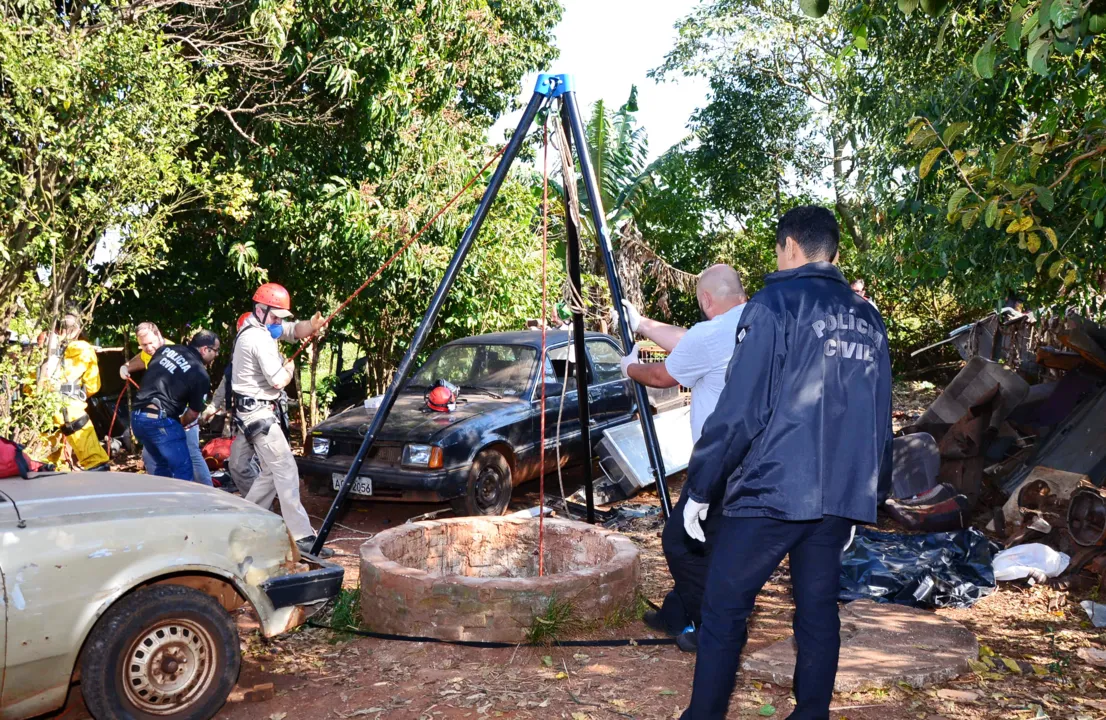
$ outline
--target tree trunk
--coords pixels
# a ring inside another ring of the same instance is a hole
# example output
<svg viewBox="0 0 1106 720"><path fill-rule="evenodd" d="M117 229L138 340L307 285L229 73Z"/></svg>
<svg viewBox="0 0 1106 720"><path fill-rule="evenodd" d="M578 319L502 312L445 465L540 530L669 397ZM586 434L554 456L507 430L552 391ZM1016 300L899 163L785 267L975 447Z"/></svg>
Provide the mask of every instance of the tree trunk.
<svg viewBox="0 0 1106 720"><path fill-rule="evenodd" d="M300 423L301 446L306 453L307 447L307 425L304 406L304 395L302 389L301 377L302 373L298 367L294 375L295 392L298 399L298 411Z"/></svg>
<svg viewBox="0 0 1106 720"><path fill-rule="evenodd" d="M857 249L861 253L866 253L869 245L868 240L862 229L857 222L846 197L846 174L844 170L842 156L844 149L840 140L835 134L832 138L833 164L833 184L835 196L835 207L843 222L845 229L852 238Z"/></svg>
<svg viewBox="0 0 1106 720"><path fill-rule="evenodd" d="M317 405L317 371L320 352L320 348L313 342L310 349L311 353L309 390L310 400L310 410L311 426L317 425L319 421Z"/></svg>

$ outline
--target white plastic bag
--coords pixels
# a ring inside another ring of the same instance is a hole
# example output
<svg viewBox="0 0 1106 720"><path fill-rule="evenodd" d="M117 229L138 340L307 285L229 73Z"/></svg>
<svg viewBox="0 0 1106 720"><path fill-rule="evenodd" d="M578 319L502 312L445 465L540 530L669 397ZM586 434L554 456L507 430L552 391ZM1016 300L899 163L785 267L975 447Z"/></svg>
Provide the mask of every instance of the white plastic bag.
<svg viewBox="0 0 1106 720"><path fill-rule="evenodd" d="M993 568L996 580L1007 581L1029 578L1036 582L1043 582L1049 578L1055 577L1063 573L1070 563L1070 558L1067 554L1059 552L1044 544L1033 543L1016 546L1002 551L993 557Z"/></svg>

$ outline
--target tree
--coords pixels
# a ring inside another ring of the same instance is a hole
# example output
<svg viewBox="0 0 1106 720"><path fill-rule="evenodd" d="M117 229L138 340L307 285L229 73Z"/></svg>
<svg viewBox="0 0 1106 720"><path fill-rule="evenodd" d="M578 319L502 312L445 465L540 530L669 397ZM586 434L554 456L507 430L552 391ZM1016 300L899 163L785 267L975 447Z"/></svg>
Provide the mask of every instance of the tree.
<svg viewBox="0 0 1106 720"><path fill-rule="evenodd" d="M1003 125L994 129L989 119L997 114L966 113L961 108L939 115L920 111L910 124L907 142L921 157L917 170L920 183L932 177L943 186L947 219L966 229L980 226L982 241L1014 266L1011 273L1041 304L1055 304L1057 295L1088 313L1101 315L1106 297L1106 266L1101 251L1106 203L1106 109L1106 92L1101 81L1106 40L1106 4L1046 0L1038 3L984 3L978 7L949 6L948 14L973 27L972 45L962 51L961 61L972 68L979 94L996 97ZM913 17L907 22L924 25L931 21ZM989 129L987 133L971 132L979 125Z"/></svg>
<svg viewBox="0 0 1106 720"><path fill-rule="evenodd" d="M92 27L75 26L57 15L54 2L33 1L0 7L0 206L0 314L7 320L14 313L20 287L35 292L37 286L23 284L37 270L45 293L44 312L57 316L66 297L76 296L93 302L111 289L126 287L135 276L156 265L167 241L166 222L181 207L218 198L225 214L242 217L242 196L233 174L214 178L206 173L213 159L200 153L189 156L182 151L195 139L203 104L218 98L221 74L216 70L202 77L195 75L177 45L167 40L159 29L164 18L155 12L129 22L110 4L98 10ZM111 227L116 233L105 241L104 232Z"/></svg>
<svg viewBox="0 0 1106 720"><path fill-rule="evenodd" d="M774 204L777 215L781 210L790 184L815 178L822 166L820 149L810 136L812 113L805 94L775 77L745 69L711 77L712 90L706 106L694 112L690 125L700 141L693 154L697 175L706 181L708 198L714 210L739 218L755 213L763 204Z"/></svg>
<svg viewBox="0 0 1106 720"><path fill-rule="evenodd" d="M837 12L817 22L796 12L791 0L717 0L702 5L678 24L679 38L661 66L650 73L659 80L674 74L710 77L716 98L715 113L705 117L719 127L720 114L744 109L739 103L726 107L727 99L743 89L750 94L760 95L775 92L787 109L798 108L808 124L801 131L786 118L779 118L784 124L776 128L781 134L771 140L801 146L808 135L822 144L821 164L831 172L835 207L856 247L864 251L870 241L859 216L865 204L862 189L865 183L862 139L837 111L845 102L851 84L839 82L845 67L859 71L866 79L874 70L851 62L866 45L864 34L854 35ZM771 115L772 108L766 104L748 109L750 115L766 120ZM804 161L796 166L803 170L809 165ZM744 156L745 162L756 162L752 157ZM771 82L753 80L758 76Z"/></svg>
<svg viewBox="0 0 1106 720"><path fill-rule="evenodd" d="M296 4L231 3L236 12L215 17L190 4L166 25L197 55L197 66L228 65L225 89L194 144L224 158L222 168L245 176L254 195L248 220L240 225L209 207L195 205L173 216L175 240L165 257L167 265L149 276L136 295L118 295L97 319L105 327L123 328L152 315L181 330L201 324L229 328L236 315L248 307L253 286L267 278L287 285L300 312L334 308L419 227L429 219L493 153L486 145L486 130L508 106L524 73L545 66L554 54L551 31L561 12L555 0L447 0L431 3L364 3L305 0ZM461 233L483 186L480 182L455 210L447 214L347 311L334 320L333 333L360 338L363 351L384 368L390 368L404 348L447 256ZM499 223L499 202L480 243L512 242L510 253L532 242L532 207L519 211L517 189L505 192L516 203L505 216L514 224L510 232ZM510 309L510 323L520 323L538 289L535 283ZM484 275L475 291L486 303L493 276ZM240 44L229 40L253 31L255 42ZM455 319L447 309L442 321L456 334ZM507 272L524 271L516 264L506 263Z"/></svg>

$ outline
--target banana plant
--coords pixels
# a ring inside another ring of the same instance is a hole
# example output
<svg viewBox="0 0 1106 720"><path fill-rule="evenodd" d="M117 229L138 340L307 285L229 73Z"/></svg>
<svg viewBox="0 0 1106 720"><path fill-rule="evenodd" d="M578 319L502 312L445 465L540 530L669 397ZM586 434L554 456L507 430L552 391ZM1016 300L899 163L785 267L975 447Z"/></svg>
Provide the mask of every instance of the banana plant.
<svg viewBox="0 0 1106 720"><path fill-rule="evenodd" d="M593 165L607 224L616 240L641 210L648 190L657 183L656 172L668 155L684 148L690 138L682 141L651 162L648 162L648 138L645 128L638 125L636 114L638 110L637 85L631 87L629 98L614 112L603 99L593 104L591 115L585 126L587 149ZM591 215L590 199L584 191L582 179L577 171L577 179L581 208L582 231L594 238L595 230ZM563 197L563 174L560 182L551 179L551 188Z"/></svg>

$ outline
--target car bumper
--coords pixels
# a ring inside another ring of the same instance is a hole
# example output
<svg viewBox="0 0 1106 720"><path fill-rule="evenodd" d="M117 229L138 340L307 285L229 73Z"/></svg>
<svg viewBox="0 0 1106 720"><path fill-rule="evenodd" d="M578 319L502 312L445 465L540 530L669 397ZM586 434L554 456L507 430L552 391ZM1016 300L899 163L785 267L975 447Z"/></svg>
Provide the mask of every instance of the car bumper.
<svg viewBox="0 0 1106 720"><path fill-rule="evenodd" d="M372 496L354 495L360 497L427 502L443 502L459 497L465 493L472 464L466 464L439 470L409 470L392 466L364 465L359 475L372 478L373 492ZM296 458L300 474L321 477L329 485L333 473L346 474L354 460L352 456L334 456L326 458L304 456Z"/></svg>
<svg viewBox="0 0 1106 720"><path fill-rule="evenodd" d="M260 587L276 609L322 603L338 595L341 589L345 570L340 566L326 562L307 554L302 554L302 561L308 565L309 569L305 571L271 578L261 583Z"/></svg>

